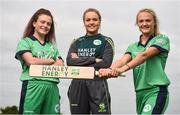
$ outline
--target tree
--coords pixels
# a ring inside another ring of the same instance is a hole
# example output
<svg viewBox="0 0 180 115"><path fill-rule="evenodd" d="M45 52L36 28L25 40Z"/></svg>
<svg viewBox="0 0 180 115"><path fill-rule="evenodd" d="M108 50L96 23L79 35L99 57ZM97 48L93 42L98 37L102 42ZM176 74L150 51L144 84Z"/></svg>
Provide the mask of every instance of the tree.
<svg viewBox="0 0 180 115"><path fill-rule="evenodd" d="M4 108L0 108L1 113L4 114L18 114L18 107L14 105L15 106L8 106Z"/></svg>

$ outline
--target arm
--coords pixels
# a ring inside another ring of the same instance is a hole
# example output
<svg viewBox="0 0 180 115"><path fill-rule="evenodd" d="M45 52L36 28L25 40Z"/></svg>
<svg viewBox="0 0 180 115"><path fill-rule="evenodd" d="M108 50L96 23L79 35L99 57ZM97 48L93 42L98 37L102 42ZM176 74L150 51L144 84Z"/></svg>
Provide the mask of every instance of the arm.
<svg viewBox="0 0 180 115"><path fill-rule="evenodd" d="M124 66L120 68L119 69L120 73L122 71L127 71L132 68L134 68L139 65L146 61L148 59L156 55L160 55L159 54L164 52L167 53L169 52L170 48L170 43L169 38L165 35L161 35L163 34L156 36L154 43L152 44L151 45L147 50L143 52L138 55L131 61Z"/></svg>
<svg viewBox="0 0 180 115"><path fill-rule="evenodd" d="M110 68L104 69L100 69L99 72L99 76L102 77L107 77L118 76L119 74L117 70L115 69L122 67L123 66L131 60L131 55L129 54L124 54L126 55L122 55L124 56L114 62L111 66Z"/></svg>
<svg viewBox="0 0 180 115"><path fill-rule="evenodd" d="M56 47L56 52L54 56L56 57L52 58L56 61L51 65L60 66L64 66L64 61L60 55L59 56L59 52L57 48Z"/></svg>
<svg viewBox="0 0 180 115"><path fill-rule="evenodd" d="M124 54L126 55L122 55L124 56L114 62L111 66L110 68L119 68L123 66L131 60L131 55L129 54Z"/></svg>
<svg viewBox="0 0 180 115"><path fill-rule="evenodd" d="M31 56L33 55L29 52L25 52L27 53L22 54L22 57L25 62L27 66L34 65L50 65L54 63L55 61L52 59L42 59Z"/></svg>
<svg viewBox="0 0 180 115"><path fill-rule="evenodd" d="M137 55L135 58L131 60L131 56L128 54L126 54L121 58L112 64L111 67L113 69L102 69L99 71L100 75L100 77L116 77L123 73L124 72L125 72L133 68L134 68L139 65L146 61L148 59L160 53L160 50L154 47L151 47L149 48L145 51Z"/></svg>
<svg viewBox="0 0 180 115"><path fill-rule="evenodd" d="M117 69L117 70L119 73L120 74L133 68L134 68L139 65L146 61L148 59L160 53L161 51L155 47L151 47L149 48L145 51L137 55L134 59L127 63L123 66Z"/></svg>
<svg viewBox="0 0 180 115"><path fill-rule="evenodd" d="M110 42L107 42L105 48L104 53L103 51L102 59L101 60L96 62L97 63L92 64L91 66L95 67L96 71L97 70L101 68L106 68L110 67L111 63L112 65L113 55L113 46L108 43ZM97 60L99 59L97 58L96 58Z"/></svg>
<svg viewBox="0 0 180 115"><path fill-rule="evenodd" d="M61 59L59 59L55 61L52 65L60 66L64 66L64 61Z"/></svg>
<svg viewBox="0 0 180 115"><path fill-rule="evenodd" d="M77 54L76 48L74 43L73 43L70 48L68 52L68 54L66 60L68 66L75 66L73 65L78 66L87 66L91 64L94 64L96 61L95 57L78 57Z"/></svg>
<svg viewBox="0 0 180 115"><path fill-rule="evenodd" d="M97 58L93 57L78 57L76 52L75 49L74 51L75 47L76 46L72 45L71 46L68 53L67 60L67 65L75 65L82 66L80 65L87 66L95 67L96 70L102 68L106 68L110 67L111 64L113 59L113 48L108 41L107 43L104 49L105 49L102 56L102 59Z"/></svg>

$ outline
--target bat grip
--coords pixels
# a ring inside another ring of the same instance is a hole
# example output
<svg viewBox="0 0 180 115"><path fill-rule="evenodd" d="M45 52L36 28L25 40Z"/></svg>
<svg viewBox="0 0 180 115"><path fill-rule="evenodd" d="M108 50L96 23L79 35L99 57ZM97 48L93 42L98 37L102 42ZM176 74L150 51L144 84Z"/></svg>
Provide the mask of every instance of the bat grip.
<svg viewBox="0 0 180 115"><path fill-rule="evenodd" d="M122 75L118 75L121 77L125 77L127 75L124 73L120 74ZM95 76L99 76L99 71L95 71Z"/></svg>

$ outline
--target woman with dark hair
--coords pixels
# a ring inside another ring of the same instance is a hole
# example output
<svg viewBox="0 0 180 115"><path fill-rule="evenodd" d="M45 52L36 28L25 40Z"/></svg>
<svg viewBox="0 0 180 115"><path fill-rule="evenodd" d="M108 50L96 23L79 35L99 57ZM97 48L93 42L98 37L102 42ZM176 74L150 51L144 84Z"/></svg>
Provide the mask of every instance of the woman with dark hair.
<svg viewBox="0 0 180 115"><path fill-rule="evenodd" d="M19 60L21 62L22 70L21 76L20 79L23 83L22 84L21 96L19 109L19 113L22 114L59 114L60 112L60 106L59 102L60 102L59 90L57 84L59 83L59 79L55 78L51 78L35 77L29 76L29 69L30 65L55 65L64 66L63 61L59 54L58 50L55 44L55 33L53 17L50 11L42 8L35 12L35 13L31 18L24 32L23 38L20 40L17 46L15 58Z"/></svg>
<svg viewBox="0 0 180 115"><path fill-rule="evenodd" d="M67 65L72 66L87 66L94 67L97 71L101 68L106 68L110 67L111 64L113 59L113 53L114 45L112 39L103 35L98 32L101 22L101 16L99 12L99 11L93 8L89 8L84 12L83 16L83 20L86 31L86 34L83 36L78 38L73 41L69 50L67 58ZM73 79L69 88L68 94L70 105L71 113L74 114L109 114L111 113L110 102L110 96L106 79L95 76L95 78L91 80L79 79Z"/></svg>

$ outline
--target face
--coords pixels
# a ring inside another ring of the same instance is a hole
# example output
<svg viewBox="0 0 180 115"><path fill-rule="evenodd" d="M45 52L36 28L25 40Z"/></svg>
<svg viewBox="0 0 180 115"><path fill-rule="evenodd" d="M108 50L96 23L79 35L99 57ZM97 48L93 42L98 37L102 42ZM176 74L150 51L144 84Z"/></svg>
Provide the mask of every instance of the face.
<svg viewBox="0 0 180 115"><path fill-rule="evenodd" d="M147 35L151 35L153 33L155 24L153 17L150 13L146 12L141 12L138 16L137 24L139 28L139 30L143 33L141 34Z"/></svg>
<svg viewBox="0 0 180 115"><path fill-rule="evenodd" d="M98 14L94 12L87 12L85 15L84 19L84 23L87 33L87 35L96 35L98 32L100 26L100 22Z"/></svg>
<svg viewBox="0 0 180 115"><path fill-rule="evenodd" d="M43 36L47 35L51 28L52 22L52 18L50 16L46 15L40 15L35 23L34 21L33 23L33 27L34 25L35 31L34 30L35 34L40 34L38 35Z"/></svg>

